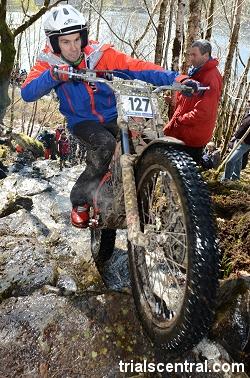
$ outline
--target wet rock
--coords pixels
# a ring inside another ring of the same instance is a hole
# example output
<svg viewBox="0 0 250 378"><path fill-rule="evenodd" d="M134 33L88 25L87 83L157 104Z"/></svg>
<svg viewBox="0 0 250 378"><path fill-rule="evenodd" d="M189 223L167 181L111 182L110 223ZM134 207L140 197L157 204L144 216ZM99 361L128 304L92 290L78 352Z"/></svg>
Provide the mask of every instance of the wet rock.
<svg viewBox="0 0 250 378"><path fill-rule="evenodd" d="M77 290L77 286L75 281L70 277L66 274L59 274L59 275L56 286L60 289L61 294L66 296L70 295L75 294Z"/></svg>
<svg viewBox="0 0 250 378"><path fill-rule="evenodd" d="M19 180L17 190L20 195L31 196L45 192L49 192L52 190L52 186L47 182L43 180L41 180L37 178L25 178L27 179Z"/></svg>
<svg viewBox="0 0 250 378"><path fill-rule="evenodd" d="M51 232L49 228L42 223L40 223L38 219L25 209L21 209L10 215L0 219L0 231L7 232L11 235L13 233L18 236L29 236L31 237L35 235L42 240L46 237L50 236Z"/></svg>
<svg viewBox="0 0 250 378"><path fill-rule="evenodd" d="M121 250L116 249L111 257L108 261L96 263L97 268L107 289L111 290L120 291L126 288L131 286L130 276L128 264L128 255Z"/></svg>
<svg viewBox="0 0 250 378"><path fill-rule="evenodd" d="M10 172L0 185L0 211L10 202L20 198L16 203L16 211L4 214L0 220L0 297L2 301L0 305L0 377L12 378L18 376L22 377L73 378L91 377L102 378L135 377L139 374L145 378L158 377L212 378L247 377L244 373L223 372L215 373L181 372L157 373L129 371L125 374L120 371L119 362L141 362L145 360L149 363L206 363L210 369L214 363L231 363L235 357L221 344L221 337L225 342L227 335L222 330L224 302L229 303L232 296L234 304L238 304L237 311L231 313L241 314L230 318L232 330L244 330L236 340L237 348L244 348L242 352L247 352L247 292L243 290L240 295L230 295L227 288L220 297L218 327L217 340L204 339L192 350L181 355L176 355L154 347L147 338L138 319L131 292L126 245L127 241L126 232L118 231L115 252L100 276L92 259L90 249L90 231L72 227L70 220L71 205L69 199L69 193L76 179L84 168L79 165L59 172L59 163L41 159L15 173ZM240 328L235 327L234 319L239 319ZM106 288L102 279L106 280Z"/></svg>
<svg viewBox="0 0 250 378"><path fill-rule="evenodd" d="M33 378L39 378L41 373L41 367L46 367L48 376L58 378L77 377L114 378L123 376L130 377L135 377L135 371L128 368L126 374L120 370L121 362L129 364L134 363L141 364L145 363L181 364L186 361L190 364L200 364L210 370L214 363L219 364L223 363L228 367L232 361L227 353L218 343L204 339L193 351L187 352L180 356L172 354L163 350L158 350L153 347L145 336L138 320L131 295L116 292L108 293L90 291L72 298L59 296L53 293L35 292L30 296L6 299L0 306L2 316L0 324L0 353L1 357L0 376L13 377L22 366L22 375L27 377L31 373ZM182 371L180 364L177 372L153 373L141 370L143 378L157 377L175 378L177 377L194 378L206 377L211 378L248 377L243 373L218 372L196 373L193 368L191 373Z"/></svg>
<svg viewBox="0 0 250 378"><path fill-rule="evenodd" d="M235 279L230 279L223 281L219 290L218 301L217 318L209 336L215 338L220 341L225 348L236 361L244 363L247 371L250 372L250 277L239 277Z"/></svg>
<svg viewBox="0 0 250 378"><path fill-rule="evenodd" d="M58 294L59 296L60 292L60 289L56 287L49 285L45 284L47 285L44 285L41 289L41 293L43 294L47 294L51 293L54 294Z"/></svg>
<svg viewBox="0 0 250 378"><path fill-rule="evenodd" d="M49 261L48 255L48 251L33 238L21 238L11 237L2 233L0 244L1 248L4 252L0 256L0 260L2 268L0 272L0 301L11 296L27 295L46 284L53 284L55 281L54 263Z"/></svg>
<svg viewBox="0 0 250 378"><path fill-rule="evenodd" d="M24 209L31 210L33 202L31 198L27 196L21 197L23 196L18 196L14 198L11 198L0 211L0 218L5 217L23 208Z"/></svg>
<svg viewBox="0 0 250 378"><path fill-rule="evenodd" d="M54 199L52 203L50 208L51 210L51 215L56 222L62 222L68 225L72 224L71 223L70 213L72 209L72 205L68 196L64 195L57 195Z"/></svg>

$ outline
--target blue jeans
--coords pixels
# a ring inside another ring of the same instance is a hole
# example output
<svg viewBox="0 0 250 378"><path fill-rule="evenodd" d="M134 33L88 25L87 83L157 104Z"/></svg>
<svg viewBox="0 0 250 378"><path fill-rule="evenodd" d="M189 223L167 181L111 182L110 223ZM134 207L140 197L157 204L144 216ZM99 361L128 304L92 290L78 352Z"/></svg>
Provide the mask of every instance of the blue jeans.
<svg viewBox="0 0 250 378"><path fill-rule="evenodd" d="M240 174L242 166L242 158L245 152L246 152L250 149L250 145L248 144L240 144L238 147L226 163L224 172L221 181L225 181L230 180L234 181L236 180L240 180ZM237 143L237 142L238 141L234 142Z"/></svg>

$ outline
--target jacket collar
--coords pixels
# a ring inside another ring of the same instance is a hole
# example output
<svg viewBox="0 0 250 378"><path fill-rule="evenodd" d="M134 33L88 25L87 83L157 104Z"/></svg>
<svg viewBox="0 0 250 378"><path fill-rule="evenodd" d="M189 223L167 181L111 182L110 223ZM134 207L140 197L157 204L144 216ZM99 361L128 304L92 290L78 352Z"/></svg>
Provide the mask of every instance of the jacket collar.
<svg viewBox="0 0 250 378"><path fill-rule="evenodd" d="M204 64L196 68L192 67L194 66L189 67L188 74L191 77L195 75L200 71L202 70L203 71L208 70L217 66L218 66L219 63L217 58L214 58L210 57Z"/></svg>

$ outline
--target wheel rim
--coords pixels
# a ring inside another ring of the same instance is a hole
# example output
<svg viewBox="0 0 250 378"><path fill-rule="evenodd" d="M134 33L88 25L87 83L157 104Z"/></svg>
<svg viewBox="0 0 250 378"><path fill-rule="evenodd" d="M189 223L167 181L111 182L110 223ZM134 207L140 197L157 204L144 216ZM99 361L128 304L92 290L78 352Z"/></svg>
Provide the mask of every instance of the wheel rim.
<svg viewBox="0 0 250 378"><path fill-rule="evenodd" d="M174 321L180 311L185 293L187 268L187 233L181 200L178 195L178 191L174 182L170 174L158 166L152 167L151 165L150 172L145 172L141 180L142 185L139 189L139 202L141 218L141 225L142 229L145 234L150 234L150 247L142 248L137 248L137 259L138 279L140 283L144 298L144 310L158 327L163 327L170 326ZM143 179L150 174L150 179Z"/></svg>

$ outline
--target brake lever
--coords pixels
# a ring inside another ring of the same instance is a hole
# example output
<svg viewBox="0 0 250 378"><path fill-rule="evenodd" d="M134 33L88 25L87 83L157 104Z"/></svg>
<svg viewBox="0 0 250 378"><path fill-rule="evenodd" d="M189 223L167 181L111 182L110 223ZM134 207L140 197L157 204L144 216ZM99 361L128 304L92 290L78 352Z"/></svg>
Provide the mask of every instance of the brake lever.
<svg viewBox="0 0 250 378"><path fill-rule="evenodd" d="M93 80L97 78L96 72L88 70L82 69L76 72L72 71L73 72L61 70L56 67L54 67L53 70L53 72L60 74L65 74L69 76L69 80L78 81L84 81L88 82Z"/></svg>

